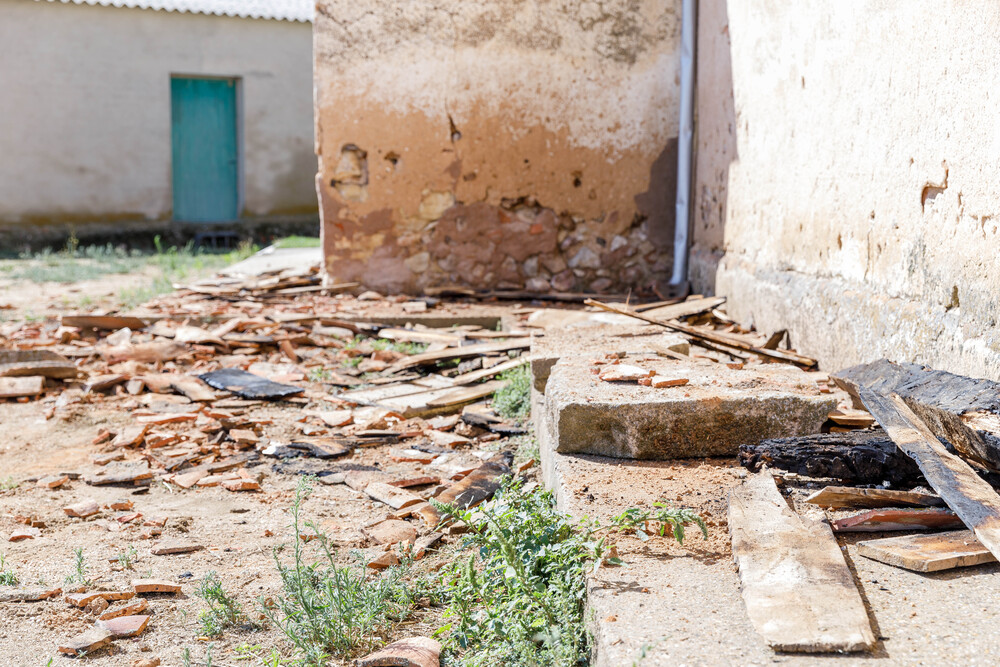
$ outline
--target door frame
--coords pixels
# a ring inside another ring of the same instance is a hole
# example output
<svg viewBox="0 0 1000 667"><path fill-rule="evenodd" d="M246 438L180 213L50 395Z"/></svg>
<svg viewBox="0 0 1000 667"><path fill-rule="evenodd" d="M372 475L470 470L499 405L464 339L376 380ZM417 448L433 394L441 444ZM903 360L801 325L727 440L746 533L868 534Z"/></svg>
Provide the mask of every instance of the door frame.
<svg viewBox="0 0 1000 667"><path fill-rule="evenodd" d="M170 71L167 80L168 103L172 106L172 96L171 83L174 78L232 81L235 89L235 121L236 143L236 170L237 216L236 220L211 222L187 223L202 225L224 224L236 222L242 220L245 201L244 138L244 115L243 76L209 75ZM171 147L168 168L170 176L171 217L174 222L185 223L186 221L178 220L175 216L173 209L174 196L173 169L173 152ZM168 138L172 145L173 120L172 111L168 115Z"/></svg>

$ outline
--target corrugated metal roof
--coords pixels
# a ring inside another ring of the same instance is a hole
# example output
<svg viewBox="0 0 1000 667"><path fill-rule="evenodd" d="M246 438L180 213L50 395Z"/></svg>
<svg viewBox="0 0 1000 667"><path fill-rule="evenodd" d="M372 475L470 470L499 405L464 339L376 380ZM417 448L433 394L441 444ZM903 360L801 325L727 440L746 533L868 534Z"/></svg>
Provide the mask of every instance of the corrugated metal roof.
<svg viewBox="0 0 1000 667"><path fill-rule="evenodd" d="M69 4L135 8L237 17L309 22L313 19L315 0L46 0L50 2L60 2Z"/></svg>

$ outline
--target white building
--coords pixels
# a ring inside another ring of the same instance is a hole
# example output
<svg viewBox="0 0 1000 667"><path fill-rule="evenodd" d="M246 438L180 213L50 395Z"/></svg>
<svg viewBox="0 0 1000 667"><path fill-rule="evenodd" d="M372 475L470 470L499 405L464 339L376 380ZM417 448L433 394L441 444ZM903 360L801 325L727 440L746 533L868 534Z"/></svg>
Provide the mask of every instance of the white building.
<svg viewBox="0 0 1000 667"><path fill-rule="evenodd" d="M0 0L0 246L30 236L55 236L73 229L77 235L170 227L173 223L227 223L309 221L317 218L312 92L312 0Z"/></svg>

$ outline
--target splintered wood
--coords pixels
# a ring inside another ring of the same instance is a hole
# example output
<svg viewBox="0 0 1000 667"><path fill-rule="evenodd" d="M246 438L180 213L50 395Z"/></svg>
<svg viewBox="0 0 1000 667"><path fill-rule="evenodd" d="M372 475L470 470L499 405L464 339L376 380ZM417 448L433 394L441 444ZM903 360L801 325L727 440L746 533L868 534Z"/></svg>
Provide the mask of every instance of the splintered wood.
<svg viewBox="0 0 1000 667"><path fill-rule="evenodd" d="M764 472L750 477L730 494L729 521L733 552L741 580L743 597L749 617L756 630L772 648L783 651L816 653L861 651L870 649L875 641L866 609L838 544L829 527L824 523L801 518L790 509L778 491L770 473Z"/></svg>

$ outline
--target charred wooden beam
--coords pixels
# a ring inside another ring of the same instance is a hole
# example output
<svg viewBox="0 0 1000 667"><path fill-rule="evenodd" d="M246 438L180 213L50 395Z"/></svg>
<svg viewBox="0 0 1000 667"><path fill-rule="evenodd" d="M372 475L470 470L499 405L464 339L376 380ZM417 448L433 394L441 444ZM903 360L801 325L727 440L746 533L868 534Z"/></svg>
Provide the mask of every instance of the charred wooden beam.
<svg viewBox="0 0 1000 667"><path fill-rule="evenodd" d="M823 434L764 440L757 444L741 445L739 453L739 462L754 473L766 465L773 468L811 477L838 479L846 483L858 485L887 483L893 487L908 488L925 482L918 466L881 430Z"/></svg>

